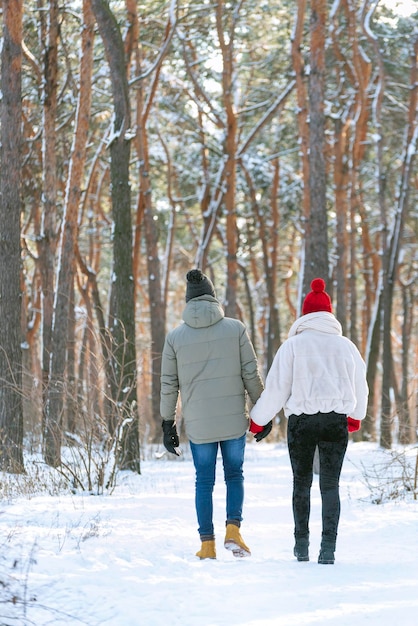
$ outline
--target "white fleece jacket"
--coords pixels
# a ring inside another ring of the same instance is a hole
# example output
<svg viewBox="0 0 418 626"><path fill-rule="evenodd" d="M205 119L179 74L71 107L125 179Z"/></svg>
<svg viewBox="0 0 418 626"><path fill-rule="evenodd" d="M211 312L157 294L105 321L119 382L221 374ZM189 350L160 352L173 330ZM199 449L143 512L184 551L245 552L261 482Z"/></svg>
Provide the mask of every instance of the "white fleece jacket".
<svg viewBox="0 0 418 626"><path fill-rule="evenodd" d="M366 416L368 389L366 378L366 366L355 344L342 335L341 325L332 313L324 312L316 312L301 316L295 321L289 332L288 338L281 346L276 354L266 379L265 388L251 412L251 418L257 425L264 426L283 408L286 417L293 415L336 412L361 420Z"/></svg>

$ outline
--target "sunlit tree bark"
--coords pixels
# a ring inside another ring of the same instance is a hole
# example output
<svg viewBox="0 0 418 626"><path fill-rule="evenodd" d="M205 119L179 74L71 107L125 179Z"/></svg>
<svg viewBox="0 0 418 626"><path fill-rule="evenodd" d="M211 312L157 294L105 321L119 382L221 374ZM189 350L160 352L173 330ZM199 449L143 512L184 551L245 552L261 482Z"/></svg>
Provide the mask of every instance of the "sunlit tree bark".
<svg viewBox="0 0 418 626"><path fill-rule="evenodd" d="M219 41L223 64L222 79L223 101L226 116L224 148L225 166L224 178L226 189L224 196L224 202L226 218L226 245L227 277L225 301L225 311L228 316L237 317L237 289L238 275L237 252L237 227L235 202L236 182L237 121L237 117L234 105L234 87L233 83L234 63L234 49L235 27L239 14L240 2L226 21L225 3L221 0L216 4L216 22L217 34ZM225 26L225 21L229 24L229 28Z"/></svg>
<svg viewBox="0 0 418 626"><path fill-rule="evenodd" d="M302 49L304 28L306 9L306 0L301 0L297 5L296 19L291 39L291 50L293 67L296 79L297 117L300 146L300 155L303 185L302 192L302 226L304 235L302 245L303 246L302 255L300 285L302 290L304 290L305 282L304 276L305 266L305 260L307 252L306 247L310 239L310 223L309 219L310 211L310 187L309 182L310 178L309 155L309 124L308 120L309 110L308 97L306 83L305 64Z"/></svg>
<svg viewBox="0 0 418 626"><path fill-rule="evenodd" d="M75 249L78 233L78 215L86 156L91 102L91 81L93 58L94 17L88 0L84 0L83 8L84 16L84 27L82 33L82 53L80 69L80 86L76 120L76 126L65 199L64 215L59 248L59 259L53 322L49 382L47 390L48 399L46 408L48 432L53 435L46 439L45 459L50 465L58 466L60 462L61 431L65 406L65 397L72 393L74 399L74 389L71 390L66 380L67 350L70 317L74 314L70 307L75 305L70 295L74 293Z"/></svg>

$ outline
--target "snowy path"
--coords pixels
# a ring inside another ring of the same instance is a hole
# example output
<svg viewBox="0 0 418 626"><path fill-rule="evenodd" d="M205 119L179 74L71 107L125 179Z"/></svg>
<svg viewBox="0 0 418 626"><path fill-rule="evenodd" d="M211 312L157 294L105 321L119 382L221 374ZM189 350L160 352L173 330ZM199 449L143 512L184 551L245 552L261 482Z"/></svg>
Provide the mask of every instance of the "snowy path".
<svg viewBox="0 0 418 626"><path fill-rule="evenodd" d="M366 500L368 491L359 479L361 463L372 465L381 453L372 444L350 444L341 479L342 513L335 566L321 566L316 563L320 539L320 502L317 477L314 481L311 520L311 562L298 564L292 555L291 474L286 446L263 443L248 445L245 469L246 498L242 534L252 551L252 558L238 560L223 548L224 510L225 491L220 466L215 491L215 517L218 557L216 561L199 561L194 555L199 546L194 509L194 473L189 453L179 460L144 460L141 477L126 473L120 477L120 485L112 496L62 496L54 498L40 496L0 505L0 584L0 626L68 626L81 624L91 626L387 626L416 626L418 610L418 501L394 501L377 507ZM18 600L16 605L4 602L14 588Z"/></svg>

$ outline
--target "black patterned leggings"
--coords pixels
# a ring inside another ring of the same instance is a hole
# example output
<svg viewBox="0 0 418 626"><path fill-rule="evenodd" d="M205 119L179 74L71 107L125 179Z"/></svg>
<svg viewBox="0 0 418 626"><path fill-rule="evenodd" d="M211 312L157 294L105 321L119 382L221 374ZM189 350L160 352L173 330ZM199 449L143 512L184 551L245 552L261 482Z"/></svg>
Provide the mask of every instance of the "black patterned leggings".
<svg viewBox="0 0 418 626"><path fill-rule="evenodd" d="M319 483L322 501L322 538L329 541L336 541L340 513L339 480L348 440L347 420L345 415L332 412L330 413L317 413L313 415L291 415L288 420L288 428L287 433L289 454L293 473L293 497L292 502L295 527L294 531L295 539L309 537L310 494L313 477L313 465L315 450L318 446L320 463Z"/></svg>

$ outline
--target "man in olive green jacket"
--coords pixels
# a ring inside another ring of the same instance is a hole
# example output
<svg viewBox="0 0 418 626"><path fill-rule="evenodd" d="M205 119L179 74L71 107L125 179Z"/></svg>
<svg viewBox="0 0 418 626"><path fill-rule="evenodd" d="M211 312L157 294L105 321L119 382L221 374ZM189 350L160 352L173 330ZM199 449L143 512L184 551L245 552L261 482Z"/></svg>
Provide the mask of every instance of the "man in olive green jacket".
<svg viewBox="0 0 418 626"><path fill-rule="evenodd" d="M166 338L162 355L161 396L160 410L163 419L164 445L168 451L177 454L179 443L175 422L176 410L179 393L186 434L189 440L196 473L196 510L202 544L201 549L196 555L200 558L216 558L212 497L215 480L217 450L221 449L227 493L226 498L226 535L224 545L233 552L234 556L248 556L251 552L242 539L240 532L244 492L243 485L243 467L246 436L249 423L246 402L247 392L254 405L262 391L263 387L254 350L244 324L238 320L226 317L217 297L211 280L199 270L193 270L187 273L186 305L183 315L184 323L169 332ZM258 441L271 430L271 423L257 437Z"/></svg>

